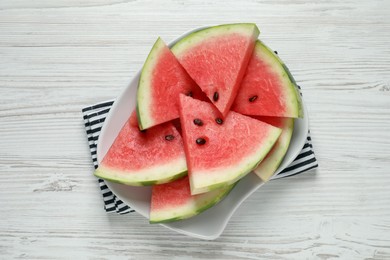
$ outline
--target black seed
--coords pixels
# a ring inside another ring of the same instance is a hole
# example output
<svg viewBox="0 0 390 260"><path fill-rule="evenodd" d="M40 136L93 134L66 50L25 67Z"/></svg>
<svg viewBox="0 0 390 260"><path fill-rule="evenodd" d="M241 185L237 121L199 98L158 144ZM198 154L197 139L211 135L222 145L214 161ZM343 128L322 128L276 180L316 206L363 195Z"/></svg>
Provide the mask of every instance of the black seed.
<svg viewBox="0 0 390 260"><path fill-rule="evenodd" d="M203 124L202 120L198 119L194 119L193 122L195 125L202 126Z"/></svg>
<svg viewBox="0 0 390 260"><path fill-rule="evenodd" d="M198 138L197 140L196 138L196 143L199 145L204 145L206 142L207 141L203 138Z"/></svg>
<svg viewBox="0 0 390 260"><path fill-rule="evenodd" d="M217 118L215 119L216 123L221 125L223 122L224 121L220 118Z"/></svg>
<svg viewBox="0 0 390 260"><path fill-rule="evenodd" d="M218 92L214 92L213 99L215 102L218 101L219 97L219 93Z"/></svg>
<svg viewBox="0 0 390 260"><path fill-rule="evenodd" d="M165 140L170 141L171 141L175 138L174 137L173 135L166 135L165 138Z"/></svg>
<svg viewBox="0 0 390 260"><path fill-rule="evenodd" d="M194 96L193 95L192 91L189 91L186 95L190 97Z"/></svg>
<svg viewBox="0 0 390 260"><path fill-rule="evenodd" d="M275 50L274 53L277 54L279 53Z"/></svg>
<svg viewBox="0 0 390 260"><path fill-rule="evenodd" d="M147 130L145 129L139 131L142 133L146 133Z"/></svg>
<svg viewBox="0 0 390 260"><path fill-rule="evenodd" d="M259 96L255 95L249 98L249 102L254 102L258 97Z"/></svg>

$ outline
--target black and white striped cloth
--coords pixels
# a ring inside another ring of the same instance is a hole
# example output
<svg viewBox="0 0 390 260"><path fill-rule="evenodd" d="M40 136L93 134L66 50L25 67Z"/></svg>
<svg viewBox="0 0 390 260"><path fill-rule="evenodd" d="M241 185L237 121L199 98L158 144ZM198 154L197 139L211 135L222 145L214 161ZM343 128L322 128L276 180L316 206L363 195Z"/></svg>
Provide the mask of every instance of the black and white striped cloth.
<svg viewBox="0 0 390 260"><path fill-rule="evenodd" d="M107 115L114 102L115 101L107 101L86 107L82 109L83 117L92 159L95 169L98 167L96 151L99 135L104 122ZM280 173L273 178L275 179L282 178L302 173L314 168L319 167L314 153L309 131L306 142L302 150L295 160L285 169ZM134 210L117 198L114 193L110 190L102 179L98 179L99 185L102 193L104 204L104 209L108 212L115 212L119 214L124 214L134 212Z"/></svg>

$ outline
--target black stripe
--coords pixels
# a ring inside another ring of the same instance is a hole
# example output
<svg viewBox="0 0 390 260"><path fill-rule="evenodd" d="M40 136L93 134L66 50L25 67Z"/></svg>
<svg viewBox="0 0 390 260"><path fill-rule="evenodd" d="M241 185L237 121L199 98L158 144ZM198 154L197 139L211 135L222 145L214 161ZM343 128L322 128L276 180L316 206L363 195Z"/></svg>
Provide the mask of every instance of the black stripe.
<svg viewBox="0 0 390 260"><path fill-rule="evenodd" d="M89 114L88 117L90 120L93 116L94 117L101 115L106 114L109 112L110 108L109 108L93 113Z"/></svg>
<svg viewBox="0 0 390 260"><path fill-rule="evenodd" d="M110 190L105 183L104 184L100 186L100 188L103 193L107 192L111 191Z"/></svg>
<svg viewBox="0 0 390 260"><path fill-rule="evenodd" d="M106 185L101 183L98 183L101 185L99 187L103 193L110 191Z"/></svg>
<svg viewBox="0 0 390 260"><path fill-rule="evenodd" d="M88 139L88 141L94 141L94 137L93 136L89 136Z"/></svg>
<svg viewBox="0 0 390 260"><path fill-rule="evenodd" d="M310 141L312 140L310 136L307 136L307 140Z"/></svg>
<svg viewBox="0 0 390 260"><path fill-rule="evenodd" d="M102 193L103 197L106 197L113 196L113 195L112 191L109 190L108 192Z"/></svg>
<svg viewBox="0 0 390 260"><path fill-rule="evenodd" d="M118 211L117 213L121 214L122 215L123 215L135 212L135 210L132 210L128 211L124 211L126 212Z"/></svg>
<svg viewBox="0 0 390 260"><path fill-rule="evenodd" d="M90 122L90 126L91 126L95 125L99 123L103 123L105 121L106 117L102 118L99 118L101 119L95 120Z"/></svg>
<svg viewBox="0 0 390 260"><path fill-rule="evenodd" d="M93 106L92 105L92 109L96 109L101 108L107 106L112 106L114 102L115 101L108 101L106 102L102 102L104 103L97 104Z"/></svg>
<svg viewBox="0 0 390 260"><path fill-rule="evenodd" d="M115 212L115 210L116 210L114 206L113 207L107 208L108 207L105 208L106 212Z"/></svg>
<svg viewBox="0 0 390 260"><path fill-rule="evenodd" d="M309 151L301 153L294 159L294 161L297 160L301 159L305 157L309 156L313 154L313 152L314 151L310 150Z"/></svg>
<svg viewBox="0 0 390 260"><path fill-rule="evenodd" d="M130 209L131 208L127 205L123 203L121 204L123 204L122 207L118 207L117 209L119 213L120 212Z"/></svg>
<svg viewBox="0 0 390 260"><path fill-rule="evenodd" d="M88 107L86 107L82 109L83 114L84 113L90 110L92 110L92 106Z"/></svg>
<svg viewBox="0 0 390 260"><path fill-rule="evenodd" d="M311 144L307 142L306 142L303 148L302 149L302 150L309 147L312 148L313 148L312 145L313 144Z"/></svg>
<svg viewBox="0 0 390 260"><path fill-rule="evenodd" d="M101 127L97 127L99 128L96 128L92 130L90 129L91 130L87 130L87 134L92 134L100 131L101 129Z"/></svg>
<svg viewBox="0 0 390 260"><path fill-rule="evenodd" d="M114 196L115 197L109 200L103 202L106 204L106 205L115 203L115 201L116 197Z"/></svg>
<svg viewBox="0 0 390 260"><path fill-rule="evenodd" d="M114 102L115 101L109 101L107 102L106 102L98 104L92 106L86 107L82 109L82 112L84 112L100 108L107 106L112 106Z"/></svg>
<svg viewBox="0 0 390 260"><path fill-rule="evenodd" d="M89 147L90 149L95 148L96 148L96 144L93 144L89 145Z"/></svg>
<svg viewBox="0 0 390 260"><path fill-rule="evenodd" d="M115 207L118 208L121 204L125 204L120 200L117 200L116 196L115 198L116 202L115 203Z"/></svg>
<svg viewBox="0 0 390 260"><path fill-rule="evenodd" d="M97 115L102 115L106 114L110 111L111 107L108 108L97 112Z"/></svg>
<svg viewBox="0 0 390 260"><path fill-rule="evenodd" d="M95 132L100 132L102 128L103 127L98 127L96 128L92 130L91 129L92 134L97 133Z"/></svg>
<svg viewBox="0 0 390 260"><path fill-rule="evenodd" d="M84 121L87 120L87 123L85 123L86 125L89 121L89 118L87 114L84 114L83 117Z"/></svg>
<svg viewBox="0 0 390 260"><path fill-rule="evenodd" d="M135 212L136 211L132 209L126 205L127 208L123 210L121 209L122 210L117 210L117 213L122 214L126 214Z"/></svg>
<svg viewBox="0 0 390 260"><path fill-rule="evenodd" d="M91 151L91 155L96 155L97 152L95 151Z"/></svg>
<svg viewBox="0 0 390 260"><path fill-rule="evenodd" d="M318 166L318 164L314 165L306 169L300 170L302 171L298 171L298 172L293 174L280 177L281 178L289 177L297 175L303 172L305 172L314 168L317 168Z"/></svg>
<svg viewBox="0 0 390 260"><path fill-rule="evenodd" d="M316 162L316 158L315 157L308 160L302 162L293 166L288 167L284 169L281 173L286 173L288 172L304 166L308 164L310 164L314 162Z"/></svg>

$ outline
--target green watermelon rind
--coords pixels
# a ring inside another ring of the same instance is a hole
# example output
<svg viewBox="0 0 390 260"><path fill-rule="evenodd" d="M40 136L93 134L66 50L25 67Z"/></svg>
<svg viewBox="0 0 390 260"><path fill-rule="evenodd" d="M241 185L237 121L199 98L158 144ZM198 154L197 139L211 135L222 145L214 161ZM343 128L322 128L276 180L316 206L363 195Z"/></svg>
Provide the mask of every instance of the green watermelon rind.
<svg viewBox="0 0 390 260"><path fill-rule="evenodd" d="M284 138L282 145L277 147L277 150L271 152L270 157L265 158L253 171L256 175L260 177L264 182L268 181L274 174L277 169L280 165L289 147L291 140L295 123L293 118L288 118L290 119L282 129L282 133L279 138Z"/></svg>
<svg viewBox="0 0 390 260"><path fill-rule="evenodd" d="M148 174L143 174L131 173L124 171L110 168L102 166L99 166L94 173L96 177L113 182L133 186L149 186L159 184L167 183L178 179L187 175L188 171L186 165L181 166L175 162L161 166L154 167L152 171L159 174L155 174L156 178L149 178L152 177ZM177 168L173 172L171 168Z"/></svg>
<svg viewBox="0 0 390 260"><path fill-rule="evenodd" d="M295 113L298 118L303 118L304 116L302 101L302 99L298 89L298 86L295 80L290 71L283 61L281 60L279 56L275 54L273 50L271 49L261 41L257 40L255 48L255 52L256 51L261 47L261 51L265 51L267 55L268 58L272 58L279 66L279 69L283 76L283 77L287 77L289 82L289 91L293 93L294 93L295 99L291 99L297 101L295 102L297 103L293 104L296 113Z"/></svg>
<svg viewBox="0 0 390 260"><path fill-rule="evenodd" d="M170 50L175 54L176 57L180 57L182 53L199 43L211 37L214 37L224 35L232 30L236 33L242 33L246 35L250 35L254 39L256 39L260 33L260 32L256 24L252 23L238 23L234 24L227 24L209 27L199 30L188 35L177 42Z"/></svg>
<svg viewBox="0 0 390 260"><path fill-rule="evenodd" d="M223 168L213 169L213 172L208 171L202 174L204 177L195 179L190 176L190 180L191 194L194 195L212 191L225 186L235 183L239 180L245 176L258 166L272 148L275 143L279 137L282 131L281 129L276 127L272 127L267 138L267 143L263 143L257 147L256 152L249 156L246 156L247 161L245 162L241 161L236 168L230 166L227 168ZM223 179L221 176L220 172L223 172ZM215 176L216 176L220 179L216 180ZM198 176L203 173L197 173ZM201 179L203 183L199 183ZM240 165L244 163L244 166ZM213 174L214 171L217 174Z"/></svg>
<svg viewBox="0 0 390 260"><path fill-rule="evenodd" d="M231 184L233 185L223 187L219 190L212 191L209 193L200 194L195 196L204 198L205 197L211 197L206 199L202 206L193 208L194 207L189 207L189 210L184 207L176 207L171 210L164 210L160 213L156 212L150 216L149 223L152 224L157 224L168 223L186 219L190 218L199 214L203 212L217 204L225 198L231 191L236 184L237 183ZM215 195L216 192L221 192L217 195ZM168 215L168 217L163 215Z"/></svg>
<svg viewBox="0 0 390 260"><path fill-rule="evenodd" d="M158 59L161 54L161 52L166 46L162 39L159 36L147 57L142 69L138 83L137 94L136 111L138 120L139 128L142 130L146 129L154 125L153 118L150 113L150 97L148 97L148 93L151 93L151 85L150 85L152 73Z"/></svg>

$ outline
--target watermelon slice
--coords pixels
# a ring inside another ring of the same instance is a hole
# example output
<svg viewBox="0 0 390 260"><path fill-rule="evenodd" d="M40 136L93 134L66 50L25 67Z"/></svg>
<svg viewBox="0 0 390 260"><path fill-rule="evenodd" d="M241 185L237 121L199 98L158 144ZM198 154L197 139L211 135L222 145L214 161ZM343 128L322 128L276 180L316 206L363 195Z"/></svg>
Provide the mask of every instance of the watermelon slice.
<svg viewBox="0 0 390 260"><path fill-rule="evenodd" d="M158 38L148 56L143 67L140 77L137 92L137 112L140 129L146 129L151 127L174 119L179 117L178 106L179 98L179 93L181 93L199 98L202 94L200 89L183 68L161 38Z"/></svg>
<svg viewBox="0 0 390 260"><path fill-rule="evenodd" d="M253 171L264 181L268 181L272 177L282 161L287 151L292 137L294 126L294 118L264 117L255 117L258 119L266 123L282 129L282 133L275 144L271 150L260 164Z"/></svg>
<svg viewBox="0 0 390 260"><path fill-rule="evenodd" d="M294 79L286 66L275 53L260 41L257 41L252 57L243 80L239 91L232 107L232 110L247 115L271 116L280 117L303 117L302 102Z"/></svg>
<svg viewBox="0 0 390 260"><path fill-rule="evenodd" d="M189 74L223 115L226 116L234 100L252 54L255 42L259 34L259 30L255 24L230 24L211 27L195 32L182 39L172 47L172 51Z"/></svg>
<svg viewBox="0 0 390 260"><path fill-rule="evenodd" d="M169 183L153 186L152 191L150 214L150 223L160 223L176 221L192 217L202 212L216 204L224 198L233 188L234 184L206 193L195 195L191 195L190 189L189 178L185 177Z"/></svg>
<svg viewBox="0 0 390 260"><path fill-rule="evenodd" d="M244 176L257 166L270 150L280 135L281 129L272 126L252 118L233 112L229 112L224 120L220 118L220 114L212 104L194 99L180 94L180 118L183 138L186 155L192 195L210 191L235 182Z"/></svg>
<svg viewBox="0 0 390 260"><path fill-rule="evenodd" d="M136 114L134 111L129 119L122 128L112 145L100 164L94 175L100 178L119 183L135 186L141 186L165 183L179 178L187 174L187 168L182 138L174 126L170 123L159 125L144 131L139 130Z"/></svg>

